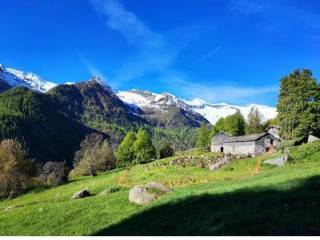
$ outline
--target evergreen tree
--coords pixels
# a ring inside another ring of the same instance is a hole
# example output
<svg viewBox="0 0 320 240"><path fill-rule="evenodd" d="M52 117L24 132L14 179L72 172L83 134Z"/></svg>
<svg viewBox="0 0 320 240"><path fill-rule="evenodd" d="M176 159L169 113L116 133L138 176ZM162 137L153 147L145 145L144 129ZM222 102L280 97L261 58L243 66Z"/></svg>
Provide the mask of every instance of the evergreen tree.
<svg viewBox="0 0 320 240"><path fill-rule="evenodd" d="M320 130L320 87L315 78L312 77L312 71L305 69L301 70L296 70L291 74L282 78L281 83L280 92L278 100L277 108L281 129L281 134L284 139L296 141L307 138L309 134L319 134Z"/></svg>
<svg viewBox="0 0 320 240"><path fill-rule="evenodd" d="M264 131L264 127L261 122L261 115L259 111L256 107L252 107L248 116L248 122L246 130L246 134L251 134L260 133Z"/></svg>
<svg viewBox="0 0 320 240"><path fill-rule="evenodd" d="M154 159L156 155L156 151L154 146L153 145L150 137L146 130L145 130L142 128L141 127L138 131L136 140L133 145L133 149L136 163L148 162Z"/></svg>
<svg viewBox="0 0 320 240"><path fill-rule="evenodd" d="M209 146L209 131L208 127L204 124L203 123L199 129L198 134L197 144L196 146L203 151L208 150Z"/></svg>
<svg viewBox="0 0 320 240"><path fill-rule="evenodd" d="M118 148L118 150L116 154L117 162L117 166L126 166L132 164L135 158L133 147L134 143L136 140L136 136L132 129L126 135L121 143Z"/></svg>

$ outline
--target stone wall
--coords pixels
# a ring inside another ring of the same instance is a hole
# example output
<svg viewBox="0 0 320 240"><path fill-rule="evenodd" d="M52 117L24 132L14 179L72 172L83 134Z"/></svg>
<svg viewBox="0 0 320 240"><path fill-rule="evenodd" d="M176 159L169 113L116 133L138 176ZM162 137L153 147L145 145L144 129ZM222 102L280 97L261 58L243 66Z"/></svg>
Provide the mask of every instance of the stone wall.
<svg viewBox="0 0 320 240"><path fill-rule="evenodd" d="M211 144L211 152L221 152L221 147L224 147L221 145L217 145Z"/></svg>
<svg viewBox="0 0 320 240"><path fill-rule="evenodd" d="M253 141L249 141L251 142L238 142L228 143L224 143L224 153L229 153L233 155L242 155L255 154L255 142Z"/></svg>

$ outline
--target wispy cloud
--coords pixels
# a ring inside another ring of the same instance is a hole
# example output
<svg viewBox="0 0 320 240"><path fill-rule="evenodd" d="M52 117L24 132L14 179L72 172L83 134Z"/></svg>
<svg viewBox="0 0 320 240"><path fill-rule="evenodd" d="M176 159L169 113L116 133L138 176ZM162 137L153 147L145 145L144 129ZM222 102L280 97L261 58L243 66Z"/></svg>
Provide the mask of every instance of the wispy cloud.
<svg viewBox="0 0 320 240"><path fill-rule="evenodd" d="M197 60L196 63L200 63L205 61L210 58L218 52L221 48L221 46L219 46L214 49L208 52Z"/></svg>
<svg viewBox="0 0 320 240"><path fill-rule="evenodd" d="M248 87L235 84L220 85L218 84L207 84L197 83L193 81L189 80L187 76L180 72L172 72L160 79L173 89L179 89L181 95L192 99L193 98L199 97L213 103L218 102L225 102L235 104L235 103L239 104L251 102L258 97L269 94L276 94L280 88L277 86L270 86Z"/></svg>
<svg viewBox="0 0 320 240"><path fill-rule="evenodd" d="M182 27L165 33L161 33L154 31L148 27L146 23L141 20L132 12L128 10L117 0L92 0L93 5L106 19L106 23L107 27L121 34L127 41L131 45L136 45L136 54L128 58L127 60L116 73L114 77L114 81L119 83L133 80L137 80L148 74L153 73L163 74L172 68L180 52L187 47L190 42L198 38L203 30L202 26L195 25Z"/></svg>
<svg viewBox="0 0 320 240"><path fill-rule="evenodd" d="M96 11L102 14L106 17L106 23L108 27L122 34L127 40L131 44L139 45L144 44L157 44L159 39L161 43L161 37L149 29L147 25L143 22L133 13L127 10L119 1L115 0L92 0L92 3Z"/></svg>
<svg viewBox="0 0 320 240"><path fill-rule="evenodd" d="M230 102L236 102L256 96L277 91L277 88L264 87L262 88L254 88L240 87L235 85L221 86L196 83L186 74L176 69L175 64L182 51L189 46L192 41L196 40L206 31L206 27L196 25L183 27L162 33L153 30L135 14L124 7L119 0L92 0L93 5L97 11L105 17L106 25L108 28L119 33L125 38L129 45L135 46L136 54L130 56L120 68L116 70L114 76L109 77L109 82L113 83L112 87L116 88L129 81L138 81L149 74L156 74L158 77L154 81L165 84L168 90L190 98L197 97L201 97L208 101L215 102L219 101ZM203 62L214 56L222 47L218 46L199 58L196 62ZM88 68L94 72L98 70L87 61L85 61Z"/></svg>

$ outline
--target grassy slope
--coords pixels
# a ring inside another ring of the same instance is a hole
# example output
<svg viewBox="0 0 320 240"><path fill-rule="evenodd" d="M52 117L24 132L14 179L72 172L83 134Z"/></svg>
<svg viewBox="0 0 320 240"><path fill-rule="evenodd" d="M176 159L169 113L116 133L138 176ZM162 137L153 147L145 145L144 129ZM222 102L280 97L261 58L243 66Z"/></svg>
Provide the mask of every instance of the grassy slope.
<svg viewBox="0 0 320 240"><path fill-rule="evenodd" d="M159 160L157 166L151 164L135 166L129 170L118 170L100 175L94 178L88 177L77 179L70 183L47 190L31 192L13 200L0 202L0 235L90 235L94 234L103 235L188 235L201 235L218 234L230 235L247 234L251 235L290 234L320 234L320 224L318 216L320 208L320 182L319 178L320 162L320 151L310 151L310 146L304 146L294 151L296 158L304 160L278 168L260 164L262 160L271 156L262 156L255 158L236 161L216 172L194 167L185 167L161 164L170 162L171 159ZM173 192L163 196L148 206L142 207L129 203L128 198L128 193L130 186L155 181L163 182L174 188ZM95 196L77 200L69 200L73 193L87 187ZM106 195L96 195L106 188L120 186L120 191ZM11 209L5 210L10 205Z"/></svg>

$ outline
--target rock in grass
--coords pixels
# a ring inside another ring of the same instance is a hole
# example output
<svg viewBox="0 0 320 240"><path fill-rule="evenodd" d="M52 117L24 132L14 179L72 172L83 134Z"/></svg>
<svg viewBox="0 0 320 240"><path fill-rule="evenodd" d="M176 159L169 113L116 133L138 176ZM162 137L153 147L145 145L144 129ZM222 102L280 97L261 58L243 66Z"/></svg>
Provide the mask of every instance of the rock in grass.
<svg viewBox="0 0 320 240"><path fill-rule="evenodd" d="M91 193L86 189L79 191L74 194L71 198L72 199L76 199L83 198L91 196Z"/></svg>
<svg viewBox="0 0 320 240"><path fill-rule="evenodd" d="M285 157L278 157L280 158L270 159L263 162L265 164L275 165L279 167L280 167L284 166L286 162L284 158Z"/></svg>
<svg viewBox="0 0 320 240"><path fill-rule="evenodd" d="M150 189L157 190L164 193L170 192L173 190L169 188L162 184L162 183L151 182L145 185L147 189Z"/></svg>
<svg viewBox="0 0 320 240"><path fill-rule="evenodd" d="M144 185L139 185L132 188L129 192L129 201L140 205L145 205L150 203L159 196L166 193L171 192L172 190L161 183L151 182Z"/></svg>
<svg viewBox="0 0 320 240"><path fill-rule="evenodd" d="M151 202L152 202L156 195L148 192L146 187L142 185L139 185L134 187L129 191L129 201L140 205L145 205Z"/></svg>
<svg viewBox="0 0 320 240"><path fill-rule="evenodd" d="M106 189L99 193L99 195L107 195L111 193L114 193L120 191L120 188L118 187L110 187Z"/></svg>

